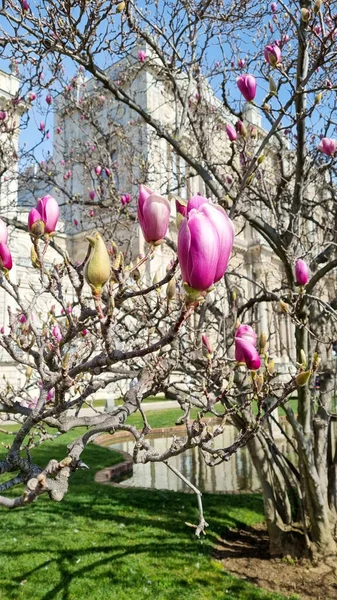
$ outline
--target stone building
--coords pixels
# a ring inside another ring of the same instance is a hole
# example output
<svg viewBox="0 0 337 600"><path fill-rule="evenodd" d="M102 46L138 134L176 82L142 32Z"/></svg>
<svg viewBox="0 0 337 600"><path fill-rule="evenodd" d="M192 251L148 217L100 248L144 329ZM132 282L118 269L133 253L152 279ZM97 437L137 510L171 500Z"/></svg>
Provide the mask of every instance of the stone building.
<svg viewBox="0 0 337 600"><path fill-rule="evenodd" d="M50 173L43 186L43 173L32 170L22 175L22 183L29 174L32 183L36 177L36 197L46 192L55 196L63 208L63 222L58 238L75 260L83 259L86 249L82 231L89 231L93 226L88 212L99 198L105 210L105 219L109 218L109 206L113 196L116 202L121 194L128 193L134 198L129 207L130 214L135 215L138 184L144 180L152 188L171 198L172 213L171 236L176 240L175 211L175 196L185 199L197 193L212 196L201 177L174 153L166 141L153 135L149 126L140 122L132 109L117 102L96 86L93 80L85 81L80 71L73 81L72 89L55 101L53 155L45 171ZM112 67L107 74L116 82L127 72L128 77L119 83L144 110L150 111L153 117L168 125L183 117L177 113L167 81L161 78L155 64L151 66L139 65L136 51ZM243 228L239 222L230 269L243 275L237 295L247 298L251 297L260 283L270 287L282 277L278 259L261 237L248 225ZM294 327L289 318L261 301L250 316L257 329L270 334L270 353L275 355L278 369L281 373L288 371L294 358ZM30 286L35 277L29 256L30 240L26 232L13 229L11 246L15 265L11 276L21 281L26 294L31 293ZM224 132L224 124L231 119L205 84L204 93L208 112L216 113L215 128L213 119L212 139L215 161L218 155L231 152L229 142ZM119 222L121 243L129 241L133 260L145 251L144 241L138 224L125 218L125 234L122 217ZM172 255L165 245L156 251L156 259L148 263L145 277L150 282L155 274L163 275ZM15 76L0 72L0 105L15 98L19 84ZM17 177L11 177L10 190L1 178L0 195L2 206L10 204L9 211L13 211L18 203ZM259 115L251 105L245 111L245 125L255 127L258 137L264 134ZM20 215L24 218L25 211L22 207L32 202L23 182L19 194ZM12 301L1 292L0 306L2 322L6 323L7 306ZM94 169L100 164L104 171L98 177ZM90 202L90 195L93 191L96 198ZM193 92L191 101L199 101ZM268 158L272 167L273 152ZM10 363L6 362L6 371Z"/></svg>

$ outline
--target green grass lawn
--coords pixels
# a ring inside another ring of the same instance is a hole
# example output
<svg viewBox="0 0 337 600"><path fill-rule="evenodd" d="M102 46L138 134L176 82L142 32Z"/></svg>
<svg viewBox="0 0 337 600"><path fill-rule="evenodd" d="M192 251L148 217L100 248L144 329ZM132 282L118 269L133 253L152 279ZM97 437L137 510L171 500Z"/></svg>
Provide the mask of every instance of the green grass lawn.
<svg viewBox="0 0 337 600"><path fill-rule="evenodd" d="M119 454L90 444L83 453L83 460L91 467L91 471L80 471L72 477L70 491L60 504L42 497L31 506L10 511L0 508L0 600L121 600L212 600L216 599L239 600L286 600L282 595L266 592L228 574L221 563L212 558L212 551L227 527L240 527L261 521L263 517L262 498L258 495L204 496L205 513L210 524L207 536L201 540L196 539L191 528L185 526L185 521L197 522L196 501L194 495L162 491L150 491L104 486L94 482L95 471L120 460ZM65 445L75 433L71 433L32 451L34 458L43 465L51 458L62 458L65 454ZM1 433L0 442L8 442L8 438Z"/></svg>

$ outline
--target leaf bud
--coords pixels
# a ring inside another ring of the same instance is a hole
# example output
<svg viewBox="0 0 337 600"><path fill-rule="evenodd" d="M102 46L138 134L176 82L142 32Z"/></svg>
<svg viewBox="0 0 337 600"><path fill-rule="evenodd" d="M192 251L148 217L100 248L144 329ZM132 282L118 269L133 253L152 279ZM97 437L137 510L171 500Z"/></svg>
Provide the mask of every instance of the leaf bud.
<svg viewBox="0 0 337 600"><path fill-rule="evenodd" d="M37 253L34 246L32 244L31 249L31 258L32 266L35 268L39 269L41 265L40 261L39 261Z"/></svg>
<svg viewBox="0 0 337 600"><path fill-rule="evenodd" d="M263 332L262 332L259 337L259 342L258 340L259 348L259 353L261 354L265 354L267 347L268 342L267 341L267 337L265 333Z"/></svg>
<svg viewBox="0 0 337 600"><path fill-rule="evenodd" d="M262 388L263 388L264 380L263 374L257 374L255 378L255 385L257 393L261 392Z"/></svg>
<svg viewBox="0 0 337 600"><path fill-rule="evenodd" d="M298 373L295 380L296 380L296 384L300 387L304 387L308 383L312 373L311 369L307 371L305 371Z"/></svg>
<svg viewBox="0 0 337 600"><path fill-rule="evenodd" d="M307 364L307 360L306 355L303 349L300 350L300 355L301 363L304 369L305 367L306 369Z"/></svg>

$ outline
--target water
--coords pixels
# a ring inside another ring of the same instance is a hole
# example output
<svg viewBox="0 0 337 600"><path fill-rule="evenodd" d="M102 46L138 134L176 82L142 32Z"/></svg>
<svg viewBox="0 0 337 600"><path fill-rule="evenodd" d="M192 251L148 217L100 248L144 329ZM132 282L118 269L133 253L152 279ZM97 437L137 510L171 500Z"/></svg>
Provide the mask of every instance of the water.
<svg viewBox="0 0 337 600"><path fill-rule="evenodd" d="M199 448L194 448L179 456L173 457L168 461L177 469L194 485L202 492L219 493L246 491L257 491L261 489L261 485L258 479L255 469L252 464L248 450L240 449L227 461L215 467L207 467ZM120 486L180 491L185 491L189 490L188 486L182 481L163 463L149 463L145 464L135 464L133 468L133 476L119 483ZM229 425L225 429L224 433L216 438L215 447L225 447L230 445L238 434L235 428ZM160 453L166 450L172 441L172 437L156 437L149 440L152 446ZM134 444L131 440L112 445L113 449L125 451L132 455Z"/></svg>

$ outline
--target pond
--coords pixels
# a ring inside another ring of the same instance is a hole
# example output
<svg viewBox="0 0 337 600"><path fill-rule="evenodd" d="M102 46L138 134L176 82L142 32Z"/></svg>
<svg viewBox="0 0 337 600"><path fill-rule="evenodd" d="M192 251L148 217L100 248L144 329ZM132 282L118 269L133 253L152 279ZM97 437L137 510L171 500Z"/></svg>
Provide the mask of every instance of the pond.
<svg viewBox="0 0 337 600"><path fill-rule="evenodd" d="M202 455L198 448L194 448L179 456L172 457L169 462L177 469L194 485L202 492L219 493L224 493L246 491L259 491L261 487L254 467L250 458L248 450L240 449L232 456L230 460L215 467L210 467L206 465ZM133 475L119 483L120 486L180 491L189 491L188 486L182 481L163 463L148 463L146 464L134 464L133 469ZM225 447L231 444L238 433L233 426L228 425L223 434L216 439L215 447ZM164 451L169 447L172 440L172 436L151 437L150 444L160 453ZM132 454L134 444L131 440L112 445L113 449L120 450ZM287 447L286 443L282 437L278 443L289 455L291 449Z"/></svg>

